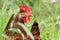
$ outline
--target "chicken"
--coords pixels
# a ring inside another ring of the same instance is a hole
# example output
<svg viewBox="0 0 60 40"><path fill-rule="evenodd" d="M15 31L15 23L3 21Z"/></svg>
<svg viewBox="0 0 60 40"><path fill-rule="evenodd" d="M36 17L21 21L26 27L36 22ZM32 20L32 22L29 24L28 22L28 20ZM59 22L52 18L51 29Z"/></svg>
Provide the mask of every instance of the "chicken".
<svg viewBox="0 0 60 40"><path fill-rule="evenodd" d="M7 30L7 32L5 34L14 40L23 40L22 35L18 33L14 33L14 34L10 31L8 29L12 28L10 27L14 28L22 30L21 31L24 35L24 40L27 40L27 34L25 30L19 25L16 23L19 22L23 24L30 21L31 11L29 7L25 5L20 5L19 8L20 9L19 13L18 13L15 15L13 14L10 19L7 25L5 30ZM7 40L5 37L4 40ZM20 15L21 15L21 16L20 17Z"/></svg>
<svg viewBox="0 0 60 40"><path fill-rule="evenodd" d="M4 33L11 38L13 40L33 40L29 37L31 36L28 36L26 32L21 26L16 23L18 22L24 24L24 23L29 22L31 14L31 10L25 6L23 5L24 6L20 6L20 13L18 13L15 15L13 14L10 19L7 25L5 30L8 30ZM36 40L40 40L40 32L38 27L39 27L37 22L35 20L32 26L32 28L30 32L32 33L35 39ZM14 32L14 33L11 31L9 31L10 28L14 28L18 29L23 33L24 37L23 39L23 37L20 33ZM5 38L4 38L4 40L9 40ZM21 13L21 17L20 15ZM24 8L25 8L25 9L24 10ZM23 10L22 11L22 9L23 9ZM29 10L29 11L28 12L28 10ZM30 12L30 13L29 14L29 12Z"/></svg>

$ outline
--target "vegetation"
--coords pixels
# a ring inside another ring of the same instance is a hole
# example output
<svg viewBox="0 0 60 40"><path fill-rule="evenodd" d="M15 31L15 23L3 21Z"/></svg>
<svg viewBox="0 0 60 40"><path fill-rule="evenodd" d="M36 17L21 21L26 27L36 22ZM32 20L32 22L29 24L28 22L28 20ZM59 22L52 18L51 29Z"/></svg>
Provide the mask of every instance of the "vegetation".
<svg viewBox="0 0 60 40"><path fill-rule="evenodd" d="M4 32L6 26L8 22L8 21L12 14L16 14L19 10L18 9L19 5L23 4L27 5L31 8L33 16L31 16L31 20L28 24L27 22L26 25L30 30L31 28L33 23L35 19L36 19L39 24L40 28L40 32L41 36L40 34L42 40L60 40L60 35L59 37L60 33L60 0L55 1L57 2L52 1L51 3L51 0L0 0L0 40L3 40L3 36L2 35Z"/></svg>

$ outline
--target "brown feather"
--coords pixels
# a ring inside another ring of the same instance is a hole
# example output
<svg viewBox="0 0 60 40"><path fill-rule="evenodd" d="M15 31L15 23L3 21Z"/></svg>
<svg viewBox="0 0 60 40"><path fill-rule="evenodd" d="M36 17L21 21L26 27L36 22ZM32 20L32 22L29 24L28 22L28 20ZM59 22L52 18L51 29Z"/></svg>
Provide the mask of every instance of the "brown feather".
<svg viewBox="0 0 60 40"><path fill-rule="evenodd" d="M40 35L39 26L37 22L35 20L34 23L33 23L31 31L35 39L36 40L40 40Z"/></svg>

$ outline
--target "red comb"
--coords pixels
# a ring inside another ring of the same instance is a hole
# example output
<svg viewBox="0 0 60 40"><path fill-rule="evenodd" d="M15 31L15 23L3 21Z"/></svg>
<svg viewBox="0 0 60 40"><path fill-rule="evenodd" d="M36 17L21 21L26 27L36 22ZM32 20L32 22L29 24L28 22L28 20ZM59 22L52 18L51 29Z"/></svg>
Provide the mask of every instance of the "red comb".
<svg viewBox="0 0 60 40"><path fill-rule="evenodd" d="M19 7L20 11L24 10L29 13L33 13L32 12L28 6L24 5L20 5Z"/></svg>

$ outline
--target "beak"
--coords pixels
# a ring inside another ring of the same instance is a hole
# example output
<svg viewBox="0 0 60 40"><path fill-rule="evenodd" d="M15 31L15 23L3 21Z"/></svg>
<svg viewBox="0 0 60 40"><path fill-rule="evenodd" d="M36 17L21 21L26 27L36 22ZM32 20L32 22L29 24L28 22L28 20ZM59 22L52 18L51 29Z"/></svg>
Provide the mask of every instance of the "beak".
<svg viewBox="0 0 60 40"><path fill-rule="evenodd" d="M30 15L33 16L33 14Z"/></svg>

